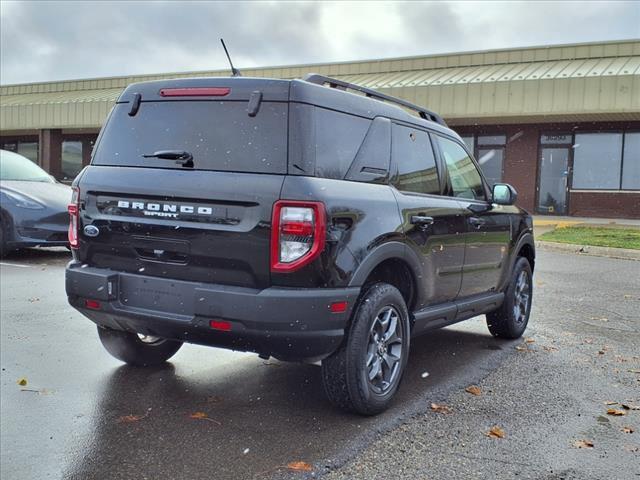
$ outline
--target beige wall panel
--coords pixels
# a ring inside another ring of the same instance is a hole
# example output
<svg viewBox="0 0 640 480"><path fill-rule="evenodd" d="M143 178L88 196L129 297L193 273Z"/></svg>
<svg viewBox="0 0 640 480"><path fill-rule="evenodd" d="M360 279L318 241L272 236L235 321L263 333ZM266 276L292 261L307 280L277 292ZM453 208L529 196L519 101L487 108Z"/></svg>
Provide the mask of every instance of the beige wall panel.
<svg viewBox="0 0 640 480"><path fill-rule="evenodd" d="M600 99L600 77L595 77L593 78L585 78L585 89L584 102L581 110L588 111L597 111Z"/></svg>
<svg viewBox="0 0 640 480"><path fill-rule="evenodd" d="M554 88L553 81L549 80L544 80L539 82L538 99L537 112L551 112L553 108Z"/></svg>
<svg viewBox="0 0 640 480"><path fill-rule="evenodd" d="M585 92L585 80L582 78L572 78L569 80L570 84L569 90L568 111L573 112L581 111L583 108Z"/></svg>
<svg viewBox="0 0 640 480"><path fill-rule="evenodd" d="M508 82L493 82L495 94L494 94L493 111L499 113L509 113L509 86Z"/></svg>
<svg viewBox="0 0 640 480"><path fill-rule="evenodd" d="M444 85L439 88L441 100L438 113L445 115L454 112L454 91L453 86L448 85Z"/></svg>
<svg viewBox="0 0 640 480"><path fill-rule="evenodd" d="M454 116L462 116L466 113L467 109L467 103L468 89L467 85L462 85L458 84L452 86L453 92L453 109L451 114Z"/></svg>
<svg viewBox="0 0 640 480"><path fill-rule="evenodd" d="M481 88L479 84L468 84L467 89L467 112L481 112Z"/></svg>
<svg viewBox="0 0 640 480"><path fill-rule="evenodd" d="M568 105L569 92L570 82L568 79L554 79L547 82L552 82L553 86L551 111L555 113L561 113L567 111Z"/></svg>
<svg viewBox="0 0 640 480"><path fill-rule="evenodd" d="M631 110L636 111L640 111L640 75L633 75L633 83L631 89Z"/></svg>
<svg viewBox="0 0 640 480"><path fill-rule="evenodd" d="M509 88L509 112L522 112L524 108L524 88L525 82L520 81L516 82L512 81L513 82L508 82Z"/></svg>
<svg viewBox="0 0 640 480"><path fill-rule="evenodd" d="M523 109L522 111L527 113L538 112L538 102L539 86L539 82L529 80L524 82L524 96Z"/></svg>
<svg viewBox="0 0 640 480"><path fill-rule="evenodd" d="M632 89L634 76L630 75L625 75L614 77L615 82L614 99L614 108L616 111L625 110L633 109ZM635 96L640 98L640 92Z"/></svg>

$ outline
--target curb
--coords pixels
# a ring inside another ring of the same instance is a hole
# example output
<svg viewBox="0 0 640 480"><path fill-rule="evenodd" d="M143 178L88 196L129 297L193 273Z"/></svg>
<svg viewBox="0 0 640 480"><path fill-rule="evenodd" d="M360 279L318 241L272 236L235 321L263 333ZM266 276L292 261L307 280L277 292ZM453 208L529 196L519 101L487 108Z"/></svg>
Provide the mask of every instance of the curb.
<svg viewBox="0 0 640 480"><path fill-rule="evenodd" d="M620 259L640 261L640 250L595 246L572 244L555 242L541 241L536 241L535 243L537 248L541 250L561 252L605 257Z"/></svg>

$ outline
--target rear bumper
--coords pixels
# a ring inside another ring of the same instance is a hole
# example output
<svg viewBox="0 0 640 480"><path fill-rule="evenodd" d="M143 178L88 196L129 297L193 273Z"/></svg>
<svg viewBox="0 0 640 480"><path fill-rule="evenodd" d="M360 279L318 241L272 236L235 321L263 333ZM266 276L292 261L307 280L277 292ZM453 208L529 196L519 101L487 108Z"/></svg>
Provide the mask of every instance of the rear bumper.
<svg viewBox="0 0 640 480"><path fill-rule="evenodd" d="M179 281L111 271L106 269L84 268L77 262L71 262L66 269L66 289L70 304L100 326L158 336L199 344L243 351L251 351L285 360L300 361L315 361L330 355L341 343L350 314L360 292L360 288L328 289L269 288L261 290L221 285ZM230 332L210 328L210 320L224 320L231 324ZM331 302L348 301L347 311L333 314L330 309ZM86 299L96 300L101 304L98 309L86 309Z"/></svg>

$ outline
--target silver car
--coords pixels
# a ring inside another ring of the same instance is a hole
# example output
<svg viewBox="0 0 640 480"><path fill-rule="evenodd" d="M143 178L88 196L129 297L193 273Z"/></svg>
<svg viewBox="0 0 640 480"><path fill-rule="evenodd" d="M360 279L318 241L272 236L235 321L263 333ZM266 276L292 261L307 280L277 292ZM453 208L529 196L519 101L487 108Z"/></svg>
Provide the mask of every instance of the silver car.
<svg viewBox="0 0 640 480"><path fill-rule="evenodd" d="M68 246L67 234L69 222L67 207L70 200L72 191L70 187L60 183L29 159L10 151L0 150L0 256L19 248L39 246Z"/></svg>

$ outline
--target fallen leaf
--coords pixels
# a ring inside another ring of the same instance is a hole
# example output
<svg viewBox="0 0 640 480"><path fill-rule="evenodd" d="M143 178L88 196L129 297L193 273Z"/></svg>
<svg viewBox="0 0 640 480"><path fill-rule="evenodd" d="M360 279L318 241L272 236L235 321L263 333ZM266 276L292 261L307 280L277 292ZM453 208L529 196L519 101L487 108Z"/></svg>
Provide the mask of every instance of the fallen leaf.
<svg viewBox="0 0 640 480"><path fill-rule="evenodd" d="M572 444L577 448L593 448L594 446L593 442L589 440L577 440Z"/></svg>
<svg viewBox="0 0 640 480"><path fill-rule="evenodd" d="M147 414L142 415L138 415L130 414L131 415L127 415L119 417L117 421L119 423L131 423L136 422L141 420L147 416Z"/></svg>
<svg viewBox="0 0 640 480"><path fill-rule="evenodd" d="M534 343L535 343L535 339L531 338L525 338L524 342L529 344Z"/></svg>
<svg viewBox="0 0 640 480"><path fill-rule="evenodd" d="M547 352L559 351L558 350L558 348L550 346L543 346L543 350Z"/></svg>
<svg viewBox="0 0 640 480"><path fill-rule="evenodd" d="M200 412L195 412L191 414L190 413L190 418L194 419L210 421L211 422L221 425L221 423L216 420L213 419L208 417L208 415L204 412L198 411Z"/></svg>
<svg viewBox="0 0 640 480"><path fill-rule="evenodd" d="M291 462L287 464L287 468L290 470L297 471L312 471L312 466L309 464L305 462L301 461L297 461L295 462Z"/></svg>
<svg viewBox="0 0 640 480"><path fill-rule="evenodd" d="M471 385L465 389L465 391L473 395L479 396L480 394L481 396L481 388L475 385Z"/></svg>
<svg viewBox="0 0 640 480"><path fill-rule="evenodd" d="M506 435L506 434L504 430L498 426L493 426L485 435L492 438L498 438L503 439Z"/></svg>
<svg viewBox="0 0 640 480"><path fill-rule="evenodd" d="M629 410L640 410L640 405L636 405L624 403L621 404L621 405L624 409Z"/></svg>
<svg viewBox="0 0 640 480"><path fill-rule="evenodd" d="M434 403L431 403L431 409L436 412L439 413L447 414L452 413L452 409L446 405Z"/></svg>
<svg viewBox="0 0 640 480"><path fill-rule="evenodd" d="M525 344L520 344L522 345L518 345L514 348L518 351L527 351L528 349L527 345Z"/></svg>
<svg viewBox="0 0 640 480"><path fill-rule="evenodd" d="M16 382L21 386L26 386L27 384L27 379L25 378L21 378Z"/></svg>
<svg viewBox="0 0 640 480"><path fill-rule="evenodd" d="M605 401L604 404L607 405L615 405L619 403L615 401L614 401Z"/></svg>
<svg viewBox="0 0 640 480"><path fill-rule="evenodd" d="M622 427L622 432L630 434L634 432L634 429L631 427L626 426L628 427Z"/></svg>
<svg viewBox="0 0 640 480"><path fill-rule="evenodd" d="M626 415L626 412L623 410L612 408L611 408L607 410L607 414L609 415L616 416L621 416Z"/></svg>

